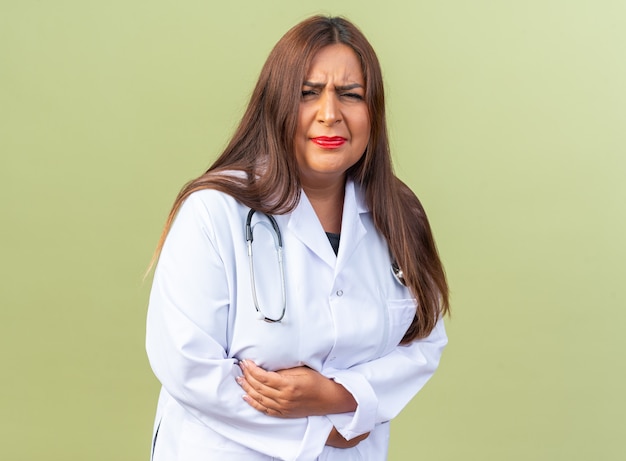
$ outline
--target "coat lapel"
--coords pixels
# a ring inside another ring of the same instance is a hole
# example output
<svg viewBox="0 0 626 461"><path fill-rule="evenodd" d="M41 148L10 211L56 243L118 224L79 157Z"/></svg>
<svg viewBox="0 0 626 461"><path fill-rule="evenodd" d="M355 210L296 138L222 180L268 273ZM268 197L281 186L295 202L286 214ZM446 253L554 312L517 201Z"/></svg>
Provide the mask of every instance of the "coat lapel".
<svg viewBox="0 0 626 461"><path fill-rule="evenodd" d="M364 198L355 185L353 181L349 180L346 185L343 211L340 243L335 274L339 273L348 262L351 256L367 233L367 230L362 221L362 214L368 212Z"/></svg>
<svg viewBox="0 0 626 461"><path fill-rule="evenodd" d="M299 204L291 214L289 219L288 228L294 235L298 239L331 268L334 268L336 263L336 257L318 218L309 200L304 192L302 192Z"/></svg>
<svg viewBox="0 0 626 461"><path fill-rule="evenodd" d="M306 194L302 192L300 202L289 217L288 228L294 235L298 239L331 268L335 268L335 273L341 270L366 234L367 231L361 220L361 214L368 212L364 199L352 181L348 180L346 185L342 221L341 236L338 255L335 255L324 231Z"/></svg>

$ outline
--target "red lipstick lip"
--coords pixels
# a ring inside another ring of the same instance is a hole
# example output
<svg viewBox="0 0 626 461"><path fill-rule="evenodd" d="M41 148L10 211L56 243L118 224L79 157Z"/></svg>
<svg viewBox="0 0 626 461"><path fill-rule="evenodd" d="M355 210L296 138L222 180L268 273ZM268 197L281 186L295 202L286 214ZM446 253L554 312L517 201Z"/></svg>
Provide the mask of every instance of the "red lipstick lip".
<svg viewBox="0 0 626 461"><path fill-rule="evenodd" d="M329 137L325 136L318 136L320 137L311 138L311 141L320 147L327 149L333 149L337 148L341 146L346 142L346 138L338 136Z"/></svg>

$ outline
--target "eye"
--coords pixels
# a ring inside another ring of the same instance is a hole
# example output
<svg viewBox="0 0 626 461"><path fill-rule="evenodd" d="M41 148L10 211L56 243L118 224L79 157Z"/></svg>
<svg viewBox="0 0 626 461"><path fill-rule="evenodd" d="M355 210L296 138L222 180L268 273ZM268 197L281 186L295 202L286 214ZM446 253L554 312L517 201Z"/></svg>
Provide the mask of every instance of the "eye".
<svg viewBox="0 0 626 461"><path fill-rule="evenodd" d="M317 95L317 92L314 90L302 90L301 95L302 95L302 99L309 99Z"/></svg>
<svg viewBox="0 0 626 461"><path fill-rule="evenodd" d="M347 93L341 93L341 96L346 98L360 101L364 100L364 97L361 95L357 93L349 92L345 92Z"/></svg>

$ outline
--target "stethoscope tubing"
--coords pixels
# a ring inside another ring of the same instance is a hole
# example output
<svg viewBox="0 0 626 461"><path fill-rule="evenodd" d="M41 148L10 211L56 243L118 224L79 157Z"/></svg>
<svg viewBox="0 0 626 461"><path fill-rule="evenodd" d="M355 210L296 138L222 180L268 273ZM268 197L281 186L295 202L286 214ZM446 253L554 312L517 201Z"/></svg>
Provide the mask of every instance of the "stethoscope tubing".
<svg viewBox="0 0 626 461"><path fill-rule="evenodd" d="M256 311L259 318L269 323L277 323L281 322L285 315L286 311L286 297L285 276L283 260L283 244L280 229L274 217L266 213L259 212L267 217L275 233L275 245L281 278L282 308L281 314L279 318L275 319L266 316L260 308L257 295L254 271L252 243L253 241L253 232L251 223L253 214L257 211L251 208L246 219L246 236L251 282L252 296Z"/></svg>
<svg viewBox="0 0 626 461"><path fill-rule="evenodd" d="M280 323L285 316L286 308L286 298L285 275L283 261L283 243L280 229L274 217L268 213L259 212L267 217L275 233L275 245L281 278L282 306L280 318L274 319L266 316L263 312L259 305L257 294L254 271L252 243L254 239L252 225L252 218L256 211L251 208L247 215L245 228L251 283L252 296L258 318L269 323ZM391 265L391 271L394 277L399 284L406 286L403 272L394 260Z"/></svg>

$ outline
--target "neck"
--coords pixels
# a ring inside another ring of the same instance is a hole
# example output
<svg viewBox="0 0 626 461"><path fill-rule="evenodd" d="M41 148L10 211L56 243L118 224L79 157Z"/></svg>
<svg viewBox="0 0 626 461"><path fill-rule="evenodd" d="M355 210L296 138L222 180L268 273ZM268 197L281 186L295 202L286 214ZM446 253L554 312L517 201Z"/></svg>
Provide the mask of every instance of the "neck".
<svg viewBox="0 0 626 461"><path fill-rule="evenodd" d="M310 202L325 232L340 233L341 227L345 189L345 180L337 183L322 186L312 187L303 184L302 188Z"/></svg>

